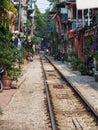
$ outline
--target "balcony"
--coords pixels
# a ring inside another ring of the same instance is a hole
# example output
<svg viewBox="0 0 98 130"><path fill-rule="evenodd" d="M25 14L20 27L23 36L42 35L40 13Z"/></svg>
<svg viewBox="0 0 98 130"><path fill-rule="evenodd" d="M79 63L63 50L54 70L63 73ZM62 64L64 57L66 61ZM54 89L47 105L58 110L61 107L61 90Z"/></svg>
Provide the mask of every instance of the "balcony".
<svg viewBox="0 0 98 130"><path fill-rule="evenodd" d="M84 23L83 23L83 20L82 19L78 19L78 21L76 19L74 19L71 25L72 25L71 28L72 30L76 30L76 28L83 28L84 27L87 26L88 23L88 19L84 19ZM83 24L85 24L83 25Z"/></svg>

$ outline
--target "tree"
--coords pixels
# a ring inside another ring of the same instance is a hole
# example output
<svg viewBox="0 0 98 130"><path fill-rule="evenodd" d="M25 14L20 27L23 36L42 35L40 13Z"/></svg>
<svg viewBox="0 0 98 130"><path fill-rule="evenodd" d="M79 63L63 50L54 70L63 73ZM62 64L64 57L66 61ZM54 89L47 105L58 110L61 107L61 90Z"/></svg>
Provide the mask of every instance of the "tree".
<svg viewBox="0 0 98 130"><path fill-rule="evenodd" d="M8 9L8 1L6 0L2 0L4 1L0 0L0 15L5 12L6 12L6 9Z"/></svg>
<svg viewBox="0 0 98 130"><path fill-rule="evenodd" d="M16 18L17 12L17 10L12 3L6 0L2 0L4 1L0 0L0 17L1 15L0 20L0 24L1 22L3 26L4 24L4 26L9 28L9 22L10 24L13 20L14 23ZM8 17L11 16L10 13L10 12L14 14L13 15L12 17Z"/></svg>
<svg viewBox="0 0 98 130"><path fill-rule="evenodd" d="M51 17L52 18L49 14L49 10L48 8L44 14L43 14L40 12L37 6L35 6L35 32L34 33L36 37L39 37L44 38L45 41L51 43L52 52L54 53L57 49L58 47L59 42L60 44L60 40L58 34L56 30L55 21L51 21ZM50 25L52 28L52 29L47 31L47 29ZM54 4L54 1L52 0L51 1L49 0L49 2L53 2ZM53 5L53 10L55 10L54 6Z"/></svg>
<svg viewBox="0 0 98 130"><path fill-rule="evenodd" d="M41 37L45 35L47 26L47 20L48 22L47 15L46 14L42 14L39 10L37 6L35 6L35 25L36 29L35 27L35 33L34 33L37 37Z"/></svg>

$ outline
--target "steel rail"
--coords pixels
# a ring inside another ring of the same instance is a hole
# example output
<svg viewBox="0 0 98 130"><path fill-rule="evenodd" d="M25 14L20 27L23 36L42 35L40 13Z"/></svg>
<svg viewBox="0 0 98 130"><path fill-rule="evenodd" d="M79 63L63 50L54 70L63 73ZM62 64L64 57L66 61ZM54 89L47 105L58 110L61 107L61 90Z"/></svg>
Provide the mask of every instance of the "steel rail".
<svg viewBox="0 0 98 130"><path fill-rule="evenodd" d="M75 86L66 78L67 77L63 75L60 71L61 70L58 70L56 66L50 61L48 57L45 56L46 58L49 62L57 71L61 76L63 80L64 78L64 82L65 80L68 84L77 94L86 106L87 106L88 110L90 110L97 119L98 119L98 114L94 108L92 106L85 98Z"/></svg>
<svg viewBox="0 0 98 130"><path fill-rule="evenodd" d="M46 76L45 72L42 61L41 56L40 59L43 72L44 77L44 81L46 92L47 99L49 111L51 121L52 129L52 130L56 130L56 124L54 116L53 111L52 105L49 92L48 85L46 81Z"/></svg>

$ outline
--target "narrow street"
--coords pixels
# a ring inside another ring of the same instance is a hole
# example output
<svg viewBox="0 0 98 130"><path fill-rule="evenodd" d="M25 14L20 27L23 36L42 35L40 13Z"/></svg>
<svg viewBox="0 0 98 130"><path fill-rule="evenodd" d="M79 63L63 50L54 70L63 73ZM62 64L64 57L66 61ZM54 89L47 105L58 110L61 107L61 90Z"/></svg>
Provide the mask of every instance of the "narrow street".
<svg viewBox="0 0 98 130"><path fill-rule="evenodd" d="M0 3L0 71L0 130L98 130L98 0L94 0L90 3L89 0L85 0L85 4L82 4L82 0L14 0L1 0Z"/></svg>
<svg viewBox="0 0 98 130"><path fill-rule="evenodd" d="M48 117L45 113L47 112L45 103L45 99L46 97L44 93L44 86L42 73L40 61L39 56L35 56L33 62L29 62L28 64L24 65L23 69L24 77L25 75L25 80L21 86L19 88L13 97L10 102L7 106L2 108L3 109L3 113L0 118L0 130L47 130L47 129L49 130L47 120L48 122Z"/></svg>

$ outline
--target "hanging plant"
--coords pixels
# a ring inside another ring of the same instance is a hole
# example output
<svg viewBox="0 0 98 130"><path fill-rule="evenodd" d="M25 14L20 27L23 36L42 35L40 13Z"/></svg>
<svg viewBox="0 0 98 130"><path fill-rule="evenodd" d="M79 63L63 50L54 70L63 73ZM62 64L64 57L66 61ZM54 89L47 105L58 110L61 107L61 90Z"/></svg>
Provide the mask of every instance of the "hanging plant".
<svg viewBox="0 0 98 130"><path fill-rule="evenodd" d="M17 11L17 10L11 2L9 2L8 5L8 10L12 12L13 12L16 16L18 12Z"/></svg>
<svg viewBox="0 0 98 130"><path fill-rule="evenodd" d="M13 14L12 16L11 14L12 22L14 22L15 21L17 13L17 10L12 3L6 0L2 1L0 0L0 15L1 13L0 21L2 24L2 25L6 27L7 22L9 22L10 18L9 19L10 15L10 12L14 13Z"/></svg>

